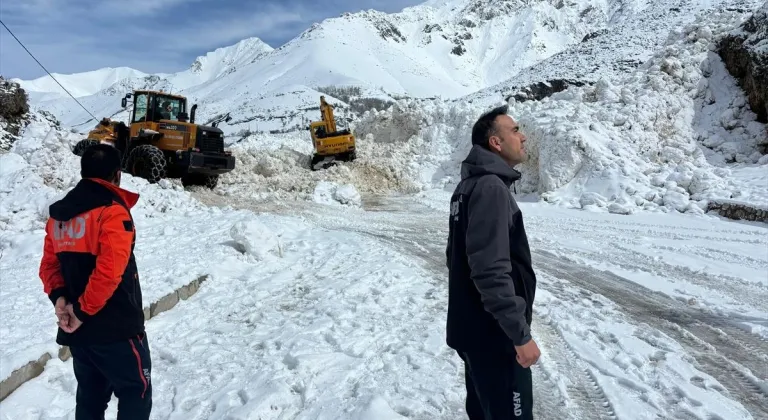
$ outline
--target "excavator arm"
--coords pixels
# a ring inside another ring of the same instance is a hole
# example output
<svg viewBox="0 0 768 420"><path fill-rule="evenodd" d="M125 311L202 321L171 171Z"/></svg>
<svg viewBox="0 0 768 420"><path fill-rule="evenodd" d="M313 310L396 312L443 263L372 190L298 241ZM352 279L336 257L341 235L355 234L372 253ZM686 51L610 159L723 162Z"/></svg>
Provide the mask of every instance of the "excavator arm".
<svg viewBox="0 0 768 420"><path fill-rule="evenodd" d="M326 125L326 133L334 133L337 131L332 106L325 101L325 97L321 95L321 116Z"/></svg>

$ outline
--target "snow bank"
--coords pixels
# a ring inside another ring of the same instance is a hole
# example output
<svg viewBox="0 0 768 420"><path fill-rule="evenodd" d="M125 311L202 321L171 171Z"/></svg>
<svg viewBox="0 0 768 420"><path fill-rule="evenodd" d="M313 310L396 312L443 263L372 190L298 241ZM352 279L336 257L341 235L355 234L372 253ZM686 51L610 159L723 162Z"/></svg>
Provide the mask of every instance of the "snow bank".
<svg viewBox="0 0 768 420"><path fill-rule="evenodd" d="M730 73L739 79L741 85L747 93L751 108L758 116L758 120L764 122L768 121L768 70L767 64L768 60L768 2L764 2L741 26L730 33L720 41L718 51ZM768 149L768 138L765 145Z"/></svg>
<svg viewBox="0 0 768 420"><path fill-rule="evenodd" d="M728 176L732 173L726 163L756 164L761 156L757 150L758 140L764 135L765 127L755 121L755 116L746 106L744 95L724 69L718 56L712 52L716 38L737 23L736 13L711 13L705 18L671 35L668 45L631 75L614 80L603 79L593 86L572 88L542 101L513 105L511 113L518 116L529 137L530 160L523 165L522 191L541 191L545 200L579 208L595 206L623 214L638 209L700 213L706 210L708 200L742 198L741 186Z"/></svg>
<svg viewBox="0 0 768 420"><path fill-rule="evenodd" d="M593 86L573 87L540 101L511 102L510 114L520 122L528 139L526 146L530 159L519 167L524 176L516 187L522 193L540 193L543 199L565 206L626 214L639 210L703 213L709 200L728 199L753 203L768 202L768 186L746 181L740 174L753 168L768 169L766 159L758 151L758 144L765 134L765 126L756 120L735 80L726 72L720 59L714 52L716 39L738 24L738 13L723 12L710 14L672 34L666 46L633 73L614 79L603 78ZM411 100L385 111L365 113L356 130L370 135L375 143L394 144L405 159L400 163L421 188L444 187L458 182L460 165L470 148L471 127L480 113L498 104L445 103ZM414 121L419 121L420 130L410 129Z"/></svg>
<svg viewBox="0 0 768 420"><path fill-rule="evenodd" d="M440 187L454 180L451 176L458 173L458 165L469 150L472 124L482 111L473 105L459 102L452 103L435 100L424 100L409 99L399 101L388 109L367 111L354 126L355 134L359 137L364 137L371 145L370 157L381 164L386 164L396 168L399 173L405 174L419 190Z"/></svg>
<svg viewBox="0 0 768 420"><path fill-rule="evenodd" d="M32 121L22 134L22 138L14 144L7 154L0 156L0 225L0 230L5 231L25 232L36 229L43 229L48 216L48 206L62 197L80 181L80 158L71 152L72 146L82 138L78 135L58 129L54 123L35 114ZM156 218L171 215L184 215L193 210L200 210L205 208L198 202L177 182L165 179L153 187L144 179L136 178L124 173L122 177L122 187L135 192L142 196L132 211L135 218Z"/></svg>

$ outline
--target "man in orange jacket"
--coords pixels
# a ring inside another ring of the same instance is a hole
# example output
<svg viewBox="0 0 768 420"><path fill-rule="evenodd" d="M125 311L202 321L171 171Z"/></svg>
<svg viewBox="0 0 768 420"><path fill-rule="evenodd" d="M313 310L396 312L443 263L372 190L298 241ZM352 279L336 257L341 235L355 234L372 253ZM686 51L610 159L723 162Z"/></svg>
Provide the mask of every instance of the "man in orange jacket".
<svg viewBox="0 0 768 420"><path fill-rule="evenodd" d="M59 323L57 344L69 346L73 359L74 373L78 383L76 399L76 420L103 419L113 391L118 399L118 419L148 419L152 408L151 363L150 352L145 332L142 295L134 253L135 231L130 209L138 202L139 195L120 188L121 168L120 152L110 145L99 144L87 148L81 159L81 180L64 198L50 206L50 217L47 223L44 250L39 273L46 293L54 304Z"/></svg>

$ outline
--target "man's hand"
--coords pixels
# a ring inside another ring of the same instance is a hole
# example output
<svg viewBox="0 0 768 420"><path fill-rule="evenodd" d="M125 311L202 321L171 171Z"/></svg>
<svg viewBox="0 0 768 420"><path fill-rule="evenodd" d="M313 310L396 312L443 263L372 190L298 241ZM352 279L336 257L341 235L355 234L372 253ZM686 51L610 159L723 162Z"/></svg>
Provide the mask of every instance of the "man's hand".
<svg viewBox="0 0 768 420"><path fill-rule="evenodd" d="M521 346L515 346L516 351L517 353L516 358L518 362L523 368L527 368L536 363L537 363L541 353L535 341L532 339L525 344Z"/></svg>
<svg viewBox="0 0 768 420"><path fill-rule="evenodd" d="M69 324L70 318L69 314L66 309L67 301L65 297L59 297L56 302L55 307L55 313L58 319L57 325L63 329Z"/></svg>
<svg viewBox="0 0 768 420"><path fill-rule="evenodd" d="M65 308L68 321L65 325L60 325L63 330L68 333L72 333L78 329L82 325L82 321L79 320L74 313L72 304L67 304Z"/></svg>

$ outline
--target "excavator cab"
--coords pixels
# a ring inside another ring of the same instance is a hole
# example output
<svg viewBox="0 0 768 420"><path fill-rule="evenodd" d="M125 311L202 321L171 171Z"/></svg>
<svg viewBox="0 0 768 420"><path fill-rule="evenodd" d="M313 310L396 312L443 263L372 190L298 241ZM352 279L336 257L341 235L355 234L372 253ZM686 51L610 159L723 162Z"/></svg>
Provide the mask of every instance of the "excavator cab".
<svg viewBox="0 0 768 420"><path fill-rule="evenodd" d="M326 102L325 97L321 95L320 99L321 121L310 122L309 129L315 151L311 160L310 166L310 170L324 169L334 164L336 160L343 161L352 161L356 159L355 138L353 134L348 130L337 131L337 127L334 117L332 106Z"/></svg>

